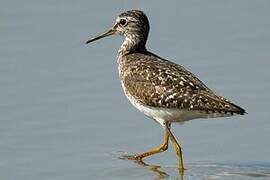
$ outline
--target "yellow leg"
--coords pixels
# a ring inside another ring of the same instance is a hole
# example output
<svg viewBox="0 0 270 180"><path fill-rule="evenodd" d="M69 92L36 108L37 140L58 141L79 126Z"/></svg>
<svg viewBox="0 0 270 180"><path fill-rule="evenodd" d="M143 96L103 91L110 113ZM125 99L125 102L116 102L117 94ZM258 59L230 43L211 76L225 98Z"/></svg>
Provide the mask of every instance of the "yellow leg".
<svg viewBox="0 0 270 180"><path fill-rule="evenodd" d="M165 130L164 139L163 143L161 145L146 152L138 154L134 156L134 159L137 160L141 161L144 158L152 155L158 153L166 151L168 149L169 133L168 129L166 128Z"/></svg>
<svg viewBox="0 0 270 180"><path fill-rule="evenodd" d="M179 175L183 177L184 173L183 157L182 149L181 148L176 139L172 133L170 129L170 124L167 126L166 127L169 134L170 139L172 142L178 159L179 168L178 166L179 170Z"/></svg>

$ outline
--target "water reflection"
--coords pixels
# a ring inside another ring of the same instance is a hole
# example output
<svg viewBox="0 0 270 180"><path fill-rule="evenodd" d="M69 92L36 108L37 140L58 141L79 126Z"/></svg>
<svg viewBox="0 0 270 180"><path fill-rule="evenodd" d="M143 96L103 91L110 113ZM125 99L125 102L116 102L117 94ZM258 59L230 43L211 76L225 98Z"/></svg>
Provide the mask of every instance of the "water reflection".
<svg viewBox="0 0 270 180"><path fill-rule="evenodd" d="M218 179L243 179L247 180L256 178L265 179L270 178L270 165L266 164L260 165L247 165L227 164L223 164L201 163L197 163L187 164L184 177L179 176L176 172L177 172L177 166L170 166L166 165L162 166L154 164L149 164L143 161L137 161L130 158L131 156L125 154L118 156L118 159L125 160L129 160L142 167L155 175L152 177L154 180L169 179L178 179L182 180L191 179L205 179L209 180ZM142 179L146 177L141 176Z"/></svg>
<svg viewBox="0 0 270 180"><path fill-rule="evenodd" d="M123 155L117 158L120 158L118 159L125 160L130 160L139 165L147 168L152 172L154 173L156 177L153 179L158 180L164 179L169 177L169 173L168 175L163 169L162 171L161 166L157 165L153 165L153 164L151 165L147 163L146 163L142 160L134 160L132 157L134 156L127 155Z"/></svg>

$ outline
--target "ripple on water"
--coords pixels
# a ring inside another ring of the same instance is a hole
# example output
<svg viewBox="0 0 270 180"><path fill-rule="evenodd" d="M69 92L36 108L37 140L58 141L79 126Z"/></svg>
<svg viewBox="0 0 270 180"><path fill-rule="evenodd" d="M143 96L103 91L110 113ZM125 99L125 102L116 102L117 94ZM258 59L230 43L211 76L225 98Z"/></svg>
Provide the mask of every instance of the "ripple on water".
<svg viewBox="0 0 270 180"><path fill-rule="evenodd" d="M226 164L204 163L187 163L186 165L185 178L183 179L199 180L203 179L204 180L242 180L261 179L265 180L270 179L270 164ZM135 163L135 164L131 162L128 166L125 162L125 167L119 167L111 170L107 175L116 179L123 179L132 177L136 179L177 179L178 175L177 167L174 165L162 165L142 163ZM120 159L130 153L124 152L114 152L109 155L115 160Z"/></svg>
<svg viewBox="0 0 270 180"><path fill-rule="evenodd" d="M270 165L257 165L259 164L250 165L246 164L246 165L224 164L211 164L195 163L193 164L189 164L187 165L188 169L186 172L185 176L189 179L210 179L208 180L217 179L228 179L240 180L245 179L247 180L256 178L263 179L270 179Z"/></svg>

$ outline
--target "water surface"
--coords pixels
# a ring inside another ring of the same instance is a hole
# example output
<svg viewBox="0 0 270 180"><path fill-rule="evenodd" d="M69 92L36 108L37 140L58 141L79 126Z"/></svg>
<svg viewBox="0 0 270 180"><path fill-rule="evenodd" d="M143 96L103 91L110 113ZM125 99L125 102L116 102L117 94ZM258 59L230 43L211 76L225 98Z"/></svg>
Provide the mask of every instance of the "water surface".
<svg viewBox="0 0 270 180"><path fill-rule="evenodd" d="M122 11L132 9L143 9L150 19L151 27L148 48L160 55L184 66L192 71L211 88L242 106L248 111L248 115L208 120L196 120L180 125L173 125L173 131L181 143L184 151L184 160L187 166L186 179L269 179L270 159L269 122L270 60L270 2L265 0L257 1L232 0L226 1L146 1L89 1L85 0L73 1L56 1L12 0L2 2L0 8L0 57L0 173L2 179L66 179L175 179L177 175L177 163L171 146L167 152L147 159L147 163L161 166L159 171L164 171L167 175L161 177L152 168L140 166L132 162L118 159L119 152L130 153L140 152L160 144L163 132L158 124L147 118L130 105L124 96L119 83L116 59L116 52L123 39L119 37L105 39L87 46L83 43L91 36L103 31L112 25L115 17Z"/></svg>

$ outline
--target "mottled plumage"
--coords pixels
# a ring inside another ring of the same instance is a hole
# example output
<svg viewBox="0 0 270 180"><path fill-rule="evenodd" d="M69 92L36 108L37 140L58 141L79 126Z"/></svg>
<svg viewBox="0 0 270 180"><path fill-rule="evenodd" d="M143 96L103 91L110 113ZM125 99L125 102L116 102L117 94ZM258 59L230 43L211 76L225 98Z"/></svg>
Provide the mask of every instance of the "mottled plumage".
<svg viewBox="0 0 270 180"><path fill-rule="evenodd" d="M236 114L245 115L245 110L222 97L217 95L211 90L195 76L183 67L168 60L162 58L146 50L145 46L150 28L148 19L142 11L136 10L132 10L123 13L118 16L113 27L104 33L88 41L88 43L110 35L120 35L125 37L125 40L118 51L118 56L117 61L119 65L119 74L122 86L125 94L129 100L135 107L148 116L160 123L165 129L164 141L162 145L147 152L135 155L127 158L141 161L143 158L166 150L168 146L169 137L174 146L179 162L179 173L183 176L184 169L183 164L181 147L177 142L170 129L171 122L182 122L197 118L222 117L231 116Z"/></svg>
<svg viewBox="0 0 270 180"><path fill-rule="evenodd" d="M226 116L236 114L244 114L244 110L238 106L230 102L224 98L217 95L212 91L190 72L181 66L179 65L163 59L151 53L145 52L141 53L134 53L123 56L120 65L120 78L129 94L139 101L141 104L161 108L167 108L186 109L192 111L197 110L203 113L217 113L217 116Z"/></svg>
<svg viewBox="0 0 270 180"><path fill-rule="evenodd" d="M149 23L147 18L143 12L136 10L121 13L115 22L119 22L123 18L129 23L124 31L119 30L119 34L124 35L126 39L118 51L119 72L123 87L127 96L131 96L138 103L143 106L148 106L157 108L180 109L201 113L201 117L213 117L230 116L236 114L244 114L246 111L222 97L217 95L212 91L190 72L183 67L170 61L164 59L146 50L145 45L148 35L149 29ZM176 121L185 121L185 119L173 120ZM116 23L114 27L119 28ZM200 118L200 116L196 116L196 118Z"/></svg>

